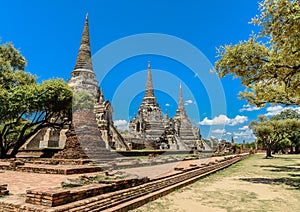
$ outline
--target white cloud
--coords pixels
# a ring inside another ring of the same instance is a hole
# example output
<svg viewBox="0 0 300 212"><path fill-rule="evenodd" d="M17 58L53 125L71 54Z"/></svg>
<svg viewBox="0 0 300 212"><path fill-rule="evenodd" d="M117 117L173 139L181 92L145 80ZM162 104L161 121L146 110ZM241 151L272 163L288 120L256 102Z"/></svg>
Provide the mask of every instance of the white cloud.
<svg viewBox="0 0 300 212"><path fill-rule="evenodd" d="M243 105L243 107L238 111L240 112L247 111L251 112L250 111L260 110L261 108L254 106L249 105L247 104L248 105Z"/></svg>
<svg viewBox="0 0 300 212"><path fill-rule="evenodd" d="M285 108L279 105L275 106L271 106L266 109L267 111L268 112L264 115L269 116L273 116L278 114L284 110Z"/></svg>
<svg viewBox="0 0 300 212"><path fill-rule="evenodd" d="M204 121L199 122L200 125L224 125L230 122L230 120L226 115L222 115L222 114L218 116L213 118L213 120L212 118L211 120L206 117L202 120Z"/></svg>
<svg viewBox="0 0 300 212"><path fill-rule="evenodd" d="M116 125L118 129L123 130L127 130L128 128L128 122L125 120L116 120L114 121L115 127Z"/></svg>
<svg viewBox="0 0 300 212"><path fill-rule="evenodd" d="M204 121L199 122L200 125L224 125L235 126L239 124L241 124L249 120L247 116L243 116L237 115L235 118L231 119L229 118L225 115L222 114L218 116L213 118L214 119L209 119L206 117L202 120Z"/></svg>
<svg viewBox="0 0 300 212"><path fill-rule="evenodd" d="M240 132L234 132L234 136L240 138L255 138L255 137L251 129L247 129L245 130L244 130Z"/></svg>
<svg viewBox="0 0 300 212"><path fill-rule="evenodd" d="M226 132L227 135L232 135L232 133L230 132Z"/></svg>
<svg viewBox="0 0 300 212"><path fill-rule="evenodd" d="M247 121L248 121L248 117L246 116L242 116L238 115L233 119L231 119L231 122L227 125L233 126L237 126L235 125L241 124Z"/></svg>
<svg viewBox="0 0 300 212"><path fill-rule="evenodd" d="M184 105L192 104L193 102L193 100L189 100L191 99L185 101L186 104Z"/></svg>
<svg viewBox="0 0 300 212"><path fill-rule="evenodd" d="M223 134L227 131L224 129L215 129L217 130L213 130L212 132L218 134Z"/></svg>
<svg viewBox="0 0 300 212"><path fill-rule="evenodd" d="M279 105L275 106L271 106L266 109L267 110L267 114L266 112L265 116L273 116L278 114L287 109L292 109L298 111L299 114L300 112L300 107L283 107Z"/></svg>
<svg viewBox="0 0 300 212"><path fill-rule="evenodd" d="M165 106L168 107L171 105L168 103L166 103Z"/></svg>
<svg viewBox="0 0 300 212"><path fill-rule="evenodd" d="M238 128L240 130L248 130L249 128L246 124L245 126Z"/></svg>

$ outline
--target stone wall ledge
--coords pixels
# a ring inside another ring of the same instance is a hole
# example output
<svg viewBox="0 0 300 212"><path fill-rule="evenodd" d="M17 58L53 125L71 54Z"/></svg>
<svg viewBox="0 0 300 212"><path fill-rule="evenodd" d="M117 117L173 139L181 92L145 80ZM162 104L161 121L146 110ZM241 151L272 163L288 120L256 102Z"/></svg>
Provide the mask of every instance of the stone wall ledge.
<svg viewBox="0 0 300 212"><path fill-rule="evenodd" d="M46 206L53 207L73 202L95 196L107 193L121 190L140 185L149 181L149 178L142 178L140 179L131 179L115 180L108 183L95 184L87 185L79 187L71 188L67 190L62 188L50 188L46 190L35 189L26 191L26 195L25 202L37 205L41 205Z"/></svg>

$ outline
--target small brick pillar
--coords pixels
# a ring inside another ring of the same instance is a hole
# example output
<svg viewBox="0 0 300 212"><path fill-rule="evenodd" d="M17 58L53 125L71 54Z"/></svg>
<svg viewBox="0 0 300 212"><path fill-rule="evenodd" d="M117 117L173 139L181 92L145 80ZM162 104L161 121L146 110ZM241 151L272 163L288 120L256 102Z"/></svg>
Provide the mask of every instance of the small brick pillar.
<svg viewBox="0 0 300 212"><path fill-rule="evenodd" d="M5 184L0 184L0 196L4 195L8 195L9 194L9 190L7 190L7 186L9 185Z"/></svg>

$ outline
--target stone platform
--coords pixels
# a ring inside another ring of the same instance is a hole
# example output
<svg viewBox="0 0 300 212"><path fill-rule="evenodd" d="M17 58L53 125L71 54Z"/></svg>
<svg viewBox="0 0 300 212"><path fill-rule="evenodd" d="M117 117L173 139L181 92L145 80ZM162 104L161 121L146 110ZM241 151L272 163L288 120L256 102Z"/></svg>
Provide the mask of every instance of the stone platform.
<svg viewBox="0 0 300 212"><path fill-rule="evenodd" d="M13 168L9 162L0 162L0 169L5 170L10 170L20 172L38 173L41 174L52 174L67 175L78 174L95 172L102 171L104 167L97 166L79 165L75 166L55 165L35 164L29 164L19 165Z"/></svg>
<svg viewBox="0 0 300 212"><path fill-rule="evenodd" d="M240 160L247 155L238 156L218 157L199 160L192 160L177 162L149 167L131 168L124 170L125 172L138 175L143 179L147 179L144 183L140 185L136 181L133 185L124 180L120 188L113 182L109 185L94 184L65 190L57 187L62 179L63 175L50 175L18 172L21 176L13 174L17 172L7 171L0 174L0 185L5 181L9 185L9 189L14 195L9 196L4 199L0 200L0 207L5 208L5 212L18 210L19 211L64 211L68 210L81 211L85 210L94 211L98 211L102 208L104 210L110 205L114 205L118 210L118 205L125 201L133 200L144 195L153 194L157 191L167 189L166 192L177 188L171 184L176 183L184 185L190 181L189 179L194 180L203 175L227 166ZM164 171L164 173L154 176L143 177L140 173L146 173L149 168L157 172ZM16 192L13 187L15 183L20 181L23 183L18 186L19 192ZM26 204L23 196L26 189ZM145 200L141 200L133 205L137 205ZM75 178L81 175L70 175ZM124 190L124 183L128 185ZM157 196L162 195L158 192ZM166 188L171 185L170 189ZM50 207L50 205L54 206L58 207ZM25 183L26 179L28 184ZM172 168L170 170L170 164Z"/></svg>

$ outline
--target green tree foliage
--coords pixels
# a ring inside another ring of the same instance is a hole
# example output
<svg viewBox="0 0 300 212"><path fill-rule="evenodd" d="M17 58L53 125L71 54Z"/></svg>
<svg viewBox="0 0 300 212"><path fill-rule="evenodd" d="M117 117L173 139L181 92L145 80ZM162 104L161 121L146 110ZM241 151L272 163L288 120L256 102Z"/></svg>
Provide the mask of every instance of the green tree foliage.
<svg viewBox="0 0 300 212"><path fill-rule="evenodd" d="M72 100L72 91L66 83L62 79L44 81L40 84L37 84L36 77L25 71L26 61L19 51L14 48L12 44L2 44L0 47L0 158L8 157L9 156L14 157L17 153L19 149L25 142L29 138L41 129L45 127L62 127L66 120L64 118L69 116ZM6 155L9 150L11 151L10 155Z"/></svg>
<svg viewBox="0 0 300 212"><path fill-rule="evenodd" d="M256 142L247 143L249 142L245 143L245 147L248 148L250 148L255 149L256 147Z"/></svg>
<svg viewBox="0 0 300 212"><path fill-rule="evenodd" d="M289 132L288 137L288 138L290 142L283 143L281 146L283 148L287 146L290 146L291 148L291 152L294 152L294 148L295 149L295 153L300 153L300 129L295 131ZM295 119L299 121L300 121L300 115L297 111L297 110L290 109L286 109L280 113L270 118L270 120L278 120Z"/></svg>
<svg viewBox="0 0 300 212"><path fill-rule="evenodd" d="M218 50L218 55L219 59L215 65L215 69L220 78L230 74L241 79L242 84L246 87L245 91L240 93L240 97L245 99L251 104L259 106L263 106L267 103L278 103L288 105L300 105L300 35L299 31L300 27L300 7L299 0L264 0L260 5L261 14L253 18L251 23L259 26L261 30L258 35L253 34L250 38L235 45L227 45L221 46Z"/></svg>
<svg viewBox="0 0 300 212"><path fill-rule="evenodd" d="M256 135L258 144L262 144L266 150L266 157L272 157L271 152L273 150L275 150L279 148L283 148L287 145L290 145L292 139L291 135L300 130L300 120L294 118L290 119L276 120L269 119L269 120L264 117L260 117L258 121L252 121L249 127L252 129L254 134Z"/></svg>
<svg viewBox="0 0 300 212"><path fill-rule="evenodd" d="M73 102L73 106L72 108L73 112L77 111L78 110L88 109L92 109L94 108L95 100L91 94L86 91L82 90L83 91L74 92Z"/></svg>
<svg viewBox="0 0 300 212"><path fill-rule="evenodd" d="M288 109L284 110L278 114L271 117L270 120L278 120L293 119L300 119L300 114L296 111L298 110L291 109Z"/></svg>

